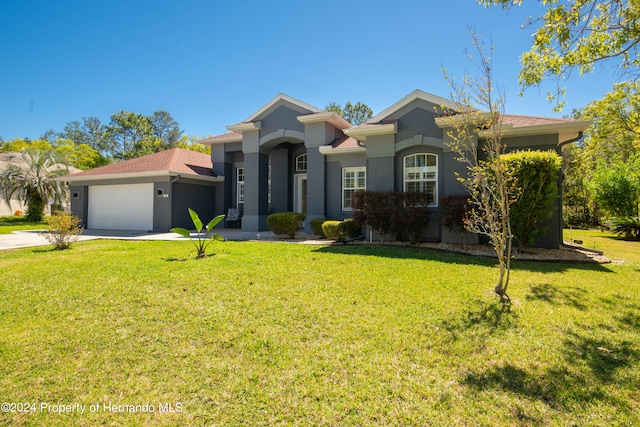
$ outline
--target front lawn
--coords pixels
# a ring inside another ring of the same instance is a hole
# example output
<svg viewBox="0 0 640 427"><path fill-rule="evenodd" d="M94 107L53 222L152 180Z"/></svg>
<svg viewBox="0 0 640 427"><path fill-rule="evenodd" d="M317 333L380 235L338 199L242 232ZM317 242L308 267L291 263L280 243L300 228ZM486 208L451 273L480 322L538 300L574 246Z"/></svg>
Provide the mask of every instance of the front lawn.
<svg viewBox="0 0 640 427"><path fill-rule="evenodd" d="M47 227L46 223L42 222L31 222L26 220L26 217L22 216L6 216L4 217L0 217L0 234L9 234L14 231L23 230L35 230L46 229Z"/></svg>
<svg viewBox="0 0 640 427"><path fill-rule="evenodd" d="M492 426L533 425L640 425L640 259L606 265L516 262L512 275L511 306L502 306L491 293L496 275L493 260L411 249L357 246L320 246L256 242L215 242L211 248L217 255L199 261L189 256L190 242L97 241L76 243L70 251L52 251L45 247L0 252L0 393L2 402L35 403L23 412L0 413L0 425L306 425L483 425ZM638 243L612 239L612 244L637 255ZM77 412L57 413L62 408Z"/></svg>

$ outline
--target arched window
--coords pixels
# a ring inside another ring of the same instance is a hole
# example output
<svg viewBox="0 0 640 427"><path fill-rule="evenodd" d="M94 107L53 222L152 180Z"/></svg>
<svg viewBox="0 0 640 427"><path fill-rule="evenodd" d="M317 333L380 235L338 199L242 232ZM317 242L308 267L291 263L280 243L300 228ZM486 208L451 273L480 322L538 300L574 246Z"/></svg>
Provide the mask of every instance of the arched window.
<svg viewBox="0 0 640 427"><path fill-rule="evenodd" d="M403 162L404 191L411 191L427 193L428 202L428 206L437 206L437 155L426 153L419 153L410 155L404 157Z"/></svg>
<svg viewBox="0 0 640 427"><path fill-rule="evenodd" d="M296 172L306 172L307 170L307 153L297 156L295 160L295 164Z"/></svg>

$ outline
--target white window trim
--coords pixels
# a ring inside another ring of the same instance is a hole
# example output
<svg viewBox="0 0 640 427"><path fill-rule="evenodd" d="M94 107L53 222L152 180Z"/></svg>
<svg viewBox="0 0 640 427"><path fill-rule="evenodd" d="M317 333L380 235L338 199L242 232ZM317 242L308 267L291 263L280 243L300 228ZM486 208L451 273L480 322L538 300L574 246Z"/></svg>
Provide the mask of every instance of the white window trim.
<svg viewBox="0 0 640 427"><path fill-rule="evenodd" d="M420 152L422 153L416 153L404 156L402 159L403 175L403 191L407 192L407 182L434 182L434 201L426 206L431 207L438 207L438 155L433 153ZM433 178L414 180L407 180L406 159L410 157L420 156L419 155L433 156L435 159L435 177Z"/></svg>
<svg viewBox="0 0 640 427"><path fill-rule="evenodd" d="M237 167L236 170L236 208L242 211L244 210L245 196L245 167Z"/></svg>
<svg viewBox="0 0 640 427"><path fill-rule="evenodd" d="M296 172L307 172L307 152L295 157L295 168ZM303 164L304 168L300 167L301 164Z"/></svg>
<svg viewBox="0 0 640 427"><path fill-rule="evenodd" d="M352 207L345 207L345 191L348 190L358 191L362 191L366 190L366 166L361 166L359 167L348 167L342 168L341 191L342 207L342 211L348 212L353 210ZM355 186L351 188L345 187L345 180L347 172L355 172L356 174L359 172L364 172L364 187L358 187L357 183L357 179L354 180Z"/></svg>

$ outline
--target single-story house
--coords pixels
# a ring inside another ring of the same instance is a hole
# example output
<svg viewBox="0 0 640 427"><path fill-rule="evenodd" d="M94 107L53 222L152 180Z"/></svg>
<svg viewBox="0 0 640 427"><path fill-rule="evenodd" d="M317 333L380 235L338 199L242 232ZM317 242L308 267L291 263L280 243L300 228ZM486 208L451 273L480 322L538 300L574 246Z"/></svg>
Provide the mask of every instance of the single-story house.
<svg viewBox="0 0 640 427"><path fill-rule="evenodd" d="M441 226L438 217L438 201L441 196L466 192L454 173L466 173L465 165L455 160L456 156L447 145L447 121L438 120L443 107L450 111L460 111L460 105L440 97L416 90L359 126L353 126L337 115L283 94L278 95L244 120L226 127L232 132L199 141L211 147L214 173L225 177L222 209L237 208L242 211L242 230L257 231L266 229L266 218L271 212L298 211L307 213L307 221L317 218L343 219L352 216L351 202L353 193L358 190L393 191L419 190L429 193L431 201L428 208L432 213L426 236L429 240L453 242L460 238ZM503 115L504 140L508 150L525 149L555 150L559 153L565 144L579 140L590 123L576 120L510 115ZM554 214L547 224L548 232L535 243L543 247L558 247L562 240L561 203L559 196Z"/></svg>
<svg viewBox="0 0 640 427"><path fill-rule="evenodd" d="M194 228L188 212L189 207L200 213L217 211L216 200L216 188L223 183L225 177L220 177L213 173L210 155L178 148L169 150L100 167L68 175L60 179L70 183L71 197L71 209L74 215L80 218L84 227L91 229L166 231L173 227Z"/></svg>
<svg viewBox="0 0 640 427"><path fill-rule="evenodd" d="M460 105L440 97L416 90L359 126L353 126L339 116L283 94L279 94L243 121L226 127L230 132L199 141L211 147L211 156L206 166L213 169L209 176L193 172L189 176L174 170L174 165L150 166L161 153L65 177L72 184L72 210L85 220L90 228L122 226L131 223L130 217L145 216L134 225L143 229L164 230L177 225L178 209L186 210L186 201L203 203L205 195L211 202L200 210L213 209L217 215L236 208L241 214L241 226L244 231L256 232L268 229L265 218L273 212L296 211L307 213L307 223L314 218L344 219L352 215L352 195L358 190L391 191L423 191L429 194L431 219L424 236L433 241L456 242L460 236L448 232L438 221L438 201L441 196L466 193L455 172L464 174L466 170L447 145L447 122L439 117L442 110L460 111ZM509 115L503 115L504 142L508 150L525 149L553 150L560 153L564 145L579 140L590 123L578 120ZM548 231L536 241L536 246L557 248L562 240L561 201L559 195L552 218L547 221ZM133 162L140 162L143 167L129 170ZM109 218L117 215L119 219L114 225ZM181 203L170 203L180 197ZM480 133L478 147L483 143ZM198 205L189 205L198 211ZM209 192L200 190L208 186Z"/></svg>

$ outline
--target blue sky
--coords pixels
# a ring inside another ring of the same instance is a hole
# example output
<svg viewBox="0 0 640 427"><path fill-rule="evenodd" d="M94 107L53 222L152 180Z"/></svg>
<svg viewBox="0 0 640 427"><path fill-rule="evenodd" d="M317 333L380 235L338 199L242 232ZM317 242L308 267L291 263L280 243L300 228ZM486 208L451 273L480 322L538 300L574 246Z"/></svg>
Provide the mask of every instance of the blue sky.
<svg viewBox="0 0 640 427"><path fill-rule="evenodd" d="M67 122L94 115L107 124L111 114L124 110L147 115L158 109L169 111L187 135L205 136L227 132L224 126L241 121L281 92L323 109L330 102L364 101L376 114L417 88L446 98L450 92L441 70L443 65L458 78L474 68L464 54L471 49L469 25L495 46L494 79L507 89L507 113L558 117L545 99L550 86L528 89L521 99L517 80L520 54L530 48L532 28L521 28L526 16L539 16L538 2L525 2L526 6L505 11L498 8L484 9L473 0L315 1L114 0L110 1L42 0L1 0L0 5L0 136L6 140L18 137L37 138L50 128L60 132ZM615 76L611 71L599 69L587 77L573 76L566 85L568 93L564 115L609 91Z"/></svg>

